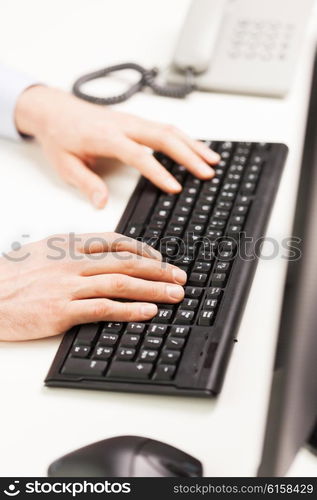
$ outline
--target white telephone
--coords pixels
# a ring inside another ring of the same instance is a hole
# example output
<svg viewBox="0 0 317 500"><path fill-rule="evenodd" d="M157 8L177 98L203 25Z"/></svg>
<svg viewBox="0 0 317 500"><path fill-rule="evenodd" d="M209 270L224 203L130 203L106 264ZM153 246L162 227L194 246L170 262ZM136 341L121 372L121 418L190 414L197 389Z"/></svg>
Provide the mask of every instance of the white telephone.
<svg viewBox="0 0 317 500"><path fill-rule="evenodd" d="M167 81L173 83L184 83L184 73L190 69L194 75L195 85L202 90L208 90L277 96L284 96L289 90L301 43L313 4L315 0L192 0L185 22L176 47L172 65L167 74Z"/></svg>

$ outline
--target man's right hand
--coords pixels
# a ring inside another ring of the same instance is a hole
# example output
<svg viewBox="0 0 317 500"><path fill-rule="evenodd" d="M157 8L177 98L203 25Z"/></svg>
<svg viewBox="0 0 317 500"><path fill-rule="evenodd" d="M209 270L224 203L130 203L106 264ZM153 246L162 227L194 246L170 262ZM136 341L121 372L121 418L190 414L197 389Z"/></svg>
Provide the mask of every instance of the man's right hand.
<svg viewBox="0 0 317 500"><path fill-rule="evenodd" d="M38 242L23 246L18 250L5 255L0 260L1 281L0 294L0 341L19 341L53 336L63 332L77 324L100 321L142 321L149 320L157 314L156 302L176 303L182 300L184 296L183 286L186 281L186 273L175 266L161 262L161 254L143 243L115 233L78 235L57 235ZM130 299L134 302L124 302L119 299Z"/></svg>

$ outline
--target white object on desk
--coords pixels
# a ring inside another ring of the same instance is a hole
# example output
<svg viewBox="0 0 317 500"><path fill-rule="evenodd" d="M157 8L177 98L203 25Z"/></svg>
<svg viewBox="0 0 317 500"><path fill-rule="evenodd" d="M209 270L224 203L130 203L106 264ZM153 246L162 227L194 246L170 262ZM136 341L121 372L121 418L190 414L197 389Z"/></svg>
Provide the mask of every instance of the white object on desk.
<svg viewBox="0 0 317 500"><path fill-rule="evenodd" d="M192 0L176 49L172 65L167 75L168 81L179 83L184 82L184 72L191 67L195 74L194 81L198 88L204 90L282 97L290 90L300 51L314 2L313 0L226 0Z"/></svg>
<svg viewBox="0 0 317 500"><path fill-rule="evenodd" d="M42 384L61 339L57 338L14 344L0 343L0 398L1 404L0 447L0 475L5 476L30 476L45 475L48 464L67 452L98 440L117 435L132 434L149 436L183 449L203 462L206 476L246 476L255 474L260 456L273 361L286 261L278 258L273 261L260 260L220 397L213 401L197 399L64 389L48 389ZM133 58L144 64L167 62L187 5L184 0L149 2L145 0L69 0L39 1L2 0L0 24L0 59L34 75L43 81L67 88L79 74L106 64ZM275 141L288 143L290 153L267 233L278 240L290 234L302 145L309 85L308 72L311 65L317 20L315 15L296 75L293 89L286 100L265 99L197 93L182 101L141 94L116 109L137 113L151 119L172 122L194 136L219 139ZM110 201L105 210L97 211L76 192L58 180L35 144L16 145L1 140L0 155L0 210L2 215L1 250L6 250L12 241L25 241L20 235L29 234L28 242L57 232L113 231L136 182L138 173L126 167L109 175ZM317 474L317 460L303 450L291 471L293 475L304 475L309 466L311 475Z"/></svg>

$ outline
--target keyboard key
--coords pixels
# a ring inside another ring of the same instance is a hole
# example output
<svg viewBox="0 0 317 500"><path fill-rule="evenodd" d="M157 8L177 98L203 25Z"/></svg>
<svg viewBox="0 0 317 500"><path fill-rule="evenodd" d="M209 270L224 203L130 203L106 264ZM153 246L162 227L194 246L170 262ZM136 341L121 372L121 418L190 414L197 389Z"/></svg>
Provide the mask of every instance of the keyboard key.
<svg viewBox="0 0 317 500"><path fill-rule="evenodd" d="M207 229L209 230L220 229L224 229L226 225L226 221L225 220L217 219L211 219Z"/></svg>
<svg viewBox="0 0 317 500"><path fill-rule="evenodd" d="M87 357L91 349L90 346L82 345L74 345L71 350L71 352L70 354L72 357L85 358Z"/></svg>
<svg viewBox="0 0 317 500"><path fill-rule="evenodd" d="M217 204L217 209L222 210L231 210L232 204L232 202L230 201L219 201Z"/></svg>
<svg viewBox="0 0 317 500"><path fill-rule="evenodd" d="M157 349L159 349L161 346L163 342L163 340L161 337L147 336L146 336L142 346L142 348Z"/></svg>
<svg viewBox="0 0 317 500"><path fill-rule="evenodd" d="M190 215L191 211L191 207L190 206L186 206L181 204L177 204L175 210L175 215L187 216Z"/></svg>
<svg viewBox="0 0 317 500"><path fill-rule="evenodd" d="M206 310L215 310L218 305L218 300L216 299L206 299L204 303L203 309Z"/></svg>
<svg viewBox="0 0 317 500"><path fill-rule="evenodd" d="M131 348L119 348L117 351L116 355L116 359L121 360L130 360L134 357L136 352L135 349Z"/></svg>
<svg viewBox="0 0 317 500"><path fill-rule="evenodd" d="M224 287L226 281L227 275L224 273L213 273L211 278L211 282L212 286L220 287Z"/></svg>
<svg viewBox="0 0 317 500"><path fill-rule="evenodd" d="M193 196L187 196L184 192L179 198L179 204L184 206L188 206L190 207L194 205L195 201L195 197Z"/></svg>
<svg viewBox="0 0 317 500"><path fill-rule="evenodd" d="M81 376L85 378L90 377L97 377L103 375L107 367L108 363L105 361L100 361L84 359L74 358L70 358L66 360L66 361L62 369L62 373L66 375L76 375Z"/></svg>
<svg viewBox="0 0 317 500"><path fill-rule="evenodd" d="M130 223L124 233L126 235L132 238L137 238L142 235L144 228L144 226L140 224L132 223Z"/></svg>
<svg viewBox="0 0 317 500"><path fill-rule="evenodd" d="M245 176L245 181L247 182L251 182L256 183L258 179L259 175L256 173L247 173L246 178Z"/></svg>
<svg viewBox="0 0 317 500"><path fill-rule="evenodd" d="M181 350L183 347L185 343L185 339L183 338L175 337L171 337L171 336L167 338L165 346L168 349L176 349Z"/></svg>
<svg viewBox="0 0 317 500"><path fill-rule="evenodd" d="M179 309L194 310L196 310L199 306L199 301L196 299L189 298L185 298L182 302L179 307Z"/></svg>
<svg viewBox="0 0 317 500"><path fill-rule="evenodd" d="M193 224L197 224L195 223L201 224L199 223L204 224L207 222L208 222L209 218L208 214L194 211L191 218L190 222Z"/></svg>
<svg viewBox="0 0 317 500"><path fill-rule="evenodd" d="M94 323L83 325L82 325L79 330L77 334L75 343L78 344L90 345L93 343L96 338L99 329L99 325Z"/></svg>
<svg viewBox="0 0 317 500"><path fill-rule="evenodd" d="M162 230L160 229L154 229L148 228L145 232L142 239L144 241L154 240L158 240L160 237L162 233Z"/></svg>
<svg viewBox="0 0 317 500"><path fill-rule="evenodd" d="M186 326L172 326L170 332L170 336L174 338L177 337L181 338L185 338L189 335L190 329L190 327Z"/></svg>
<svg viewBox="0 0 317 500"><path fill-rule="evenodd" d="M239 225L243 226L243 225L245 221L245 217L240 215L233 215L230 220L230 223L234 225L240 224Z"/></svg>
<svg viewBox="0 0 317 500"><path fill-rule="evenodd" d="M210 272L212 267L212 263L210 262L203 262L197 261L199 262L196 262L193 268L193 272L198 273L206 273Z"/></svg>
<svg viewBox="0 0 317 500"><path fill-rule="evenodd" d="M168 210L163 209L159 210L155 210L154 214L153 215L154 220L160 220L158 219L167 220L170 214L170 211Z"/></svg>
<svg viewBox="0 0 317 500"><path fill-rule="evenodd" d="M247 172L259 175L261 171L261 166L257 164L252 164L248 167Z"/></svg>
<svg viewBox="0 0 317 500"><path fill-rule="evenodd" d="M242 229L243 229L241 225L231 224L233 225L229 225L227 232L227 235L230 236L234 237L239 235L240 232L241 234Z"/></svg>
<svg viewBox="0 0 317 500"><path fill-rule="evenodd" d="M175 203L176 199L173 195L170 196L166 195L162 195L160 199L158 204L157 207L159 210L164 209L166 209L171 210L173 207Z"/></svg>
<svg viewBox="0 0 317 500"><path fill-rule="evenodd" d="M161 336L165 335L168 329L169 328L165 325L157 324L152 324L154 325L150 325L148 331L148 335Z"/></svg>
<svg viewBox="0 0 317 500"><path fill-rule="evenodd" d="M156 359L158 355L158 351L156 350L152 350L142 349L140 352L139 356L139 360L143 362L154 362Z"/></svg>
<svg viewBox="0 0 317 500"><path fill-rule="evenodd" d="M120 347L135 347L137 346L139 342L141 337L139 335L131 334L124 334L121 339L120 343Z"/></svg>
<svg viewBox="0 0 317 500"><path fill-rule="evenodd" d="M234 193L230 191L221 191L220 196L220 200L227 201L233 201L235 197L235 193Z"/></svg>
<svg viewBox="0 0 317 500"><path fill-rule="evenodd" d="M107 332L111 332L118 333L122 330L123 326L123 323L121 322L106 322L103 327L102 332L102 333Z"/></svg>
<svg viewBox="0 0 317 500"><path fill-rule="evenodd" d="M117 342L119 338L120 337L116 334L106 333L102 333L98 342L104 346L110 346L108 347L114 346Z"/></svg>
<svg viewBox="0 0 317 500"><path fill-rule="evenodd" d="M169 323L173 315L173 311L169 309L159 309L157 314L152 320L153 323Z"/></svg>
<svg viewBox="0 0 317 500"><path fill-rule="evenodd" d="M149 227L152 229L158 229L163 230L166 225L166 221L162 219L158 219L150 222Z"/></svg>
<svg viewBox="0 0 317 500"><path fill-rule="evenodd" d="M171 236L175 235L176 236L180 236L183 234L184 230L184 226L182 225L178 225L170 224L165 234L167 236Z"/></svg>
<svg viewBox="0 0 317 500"><path fill-rule="evenodd" d="M218 239L222 237L223 231L218 229L218 230L209 228L206 232L206 237L208 237L208 239L212 241L216 241Z"/></svg>
<svg viewBox="0 0 317 500"><path fill-rule="evenodd" d="M228 262L224 262L218 261L216 264L215 268L215 272L218 273L227 272L229 270L230 264Z"/></svg>
<svg viewBox="0 0 317 500"><path fill-rule="evenodd" d="M98 345L97 345L92 355L92 358L96 360L107 360L112 356L113 352L113 348L109 347L105 347Z"/></svg>
<svg viewBox="0 0 317 500"><path fill-rule="evenodd" d="M144 332L145 328L146 325L142 323L128 323L126 329L126 333L135 333L140 334Z"/></svg>
<svg viewBox="0 0 317 500"><path fill-rule="evenodd" d="M124 361L113 361L108 372L107 376L112 378L135 379L148 379L153 368L153 364L149 363L145 363Z"/></svg>
<svg viewBox="0 0 317 500"><path fill-rule="evenodd" d="M255 190L256 184L251 182L247 182L243 184L242 183L241 189L241 193L246 195L253 194Z"/></svg>
<svg viewBox="0 0 317 500"><path fill-rule="evenodd" d="M189 265L193 262L193 258L194 257L185 255L183 256L182 256L178 259L175 260L175 263L178 267L183 266L191 266Z"/></svg>
<svg viewBox="0 0 317 500"><path fill-rule="evenodd" d="M156 380L166 381L172 379L176 370L176 366L172 365L159 364L154 374L153 379Z"/></svg>
<svg viewBox="0 0 317 500"><path fill-rule="evenodd" d="M193 320L195 313L194 311L186 310L178 310L175 318L174 321L175 324L191 324Z"/></svg>
<svg viewBox="0 0 317 500"><path fill-rule="evenodd" d="M202 310L199 316L198 324L201 326L210 326L213 324L214 320L214 311L204 310Z"/></svg>
<svg viewBox="0 0 317 500"><path fill-rule="evenodd" d="M221 288L217 287L212 287L207 290L207 298L219 298L221 296L222 292Z"/></svg>
<svg viewBox="0 0 317 500"><path fill-rule="evenodd" d="M232 164L229 168L229 170L227 170L231 173L243 173L244 169L243 165L237 164Z"/></svg>
<svg viewBox="0 0 317 500"><path fill-rule="evenodd" d="M185 225L188 219L188 217L180 215L175 215L174 217L173 215L170 221L170 224L181 225Z"/></svg>
<svg viewBox="0 0 317 500"><path fill-rule="evenodd" d="M179 174L185 177L187 173L187 169L182 165L174 165L171 171L173 175Z"/></svg>
<svg viewBox="0 0 317 500"><path fill-rule="evenodd" d="M203 203L199 203L196 205L196 209L198 213L207 214L209 214L210 213L212 209L212 205L210 204Z"/></svg>
<svg viewBox="0 0 317 500"><path fill-rule="evenodd" d="M236 202L237 205L249 206L252 200L252 198L250 196L246 195L241 195L237 197Z"/></svg>
<svg viewBox="0 0 317 500"><path fill-rule="evenodd" d="M203 292L203 288L188 286L186 286L185 289L185 296L187 297L194 298L200 298Z"/></svg>
<svg viewBox="0 0 317 500"><path fill-rule="evenodd" d="M206 283L208 279L208 275L205 273L196 273L194 272L190 274L189 278L188 283L195 286L204 286Z"/></svg>
<svg viewBox="0 0 317 500"><path fill-rule="evenodd" d="M192 233L200 235L201 234L204 232L204 225L202 224L189 224L186 231L188 233Z"/></svg>
<svg viewBox="0 0 317 500"><path fill-rule="evenodd" d="M167 349L162 351L161 356L159 362L161 363L172 364L176 364L179 359L181 355L181 352L176 350L167 350Z"/></svg>
<svg viewBox="0 0 317 500"><path fill-rule="evenodd" d="M215 210L214 214L213 214L216 219L227 220L229 218L229 214L230 214L229 210Z"/></svg>

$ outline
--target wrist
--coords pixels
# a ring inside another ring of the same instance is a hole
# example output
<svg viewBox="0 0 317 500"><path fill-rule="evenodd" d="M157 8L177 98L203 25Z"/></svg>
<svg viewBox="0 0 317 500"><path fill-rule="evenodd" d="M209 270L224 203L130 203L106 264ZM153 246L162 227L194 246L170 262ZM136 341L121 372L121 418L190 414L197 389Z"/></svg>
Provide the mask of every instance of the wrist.
<svg viewBox="0 0 317 500"><path fill-rule="evenodd" d="M29 87L22 92L17 101L15 111L15 122L18 132L22 134L37 137L45 125L45 117L47 113L47 103L49 102L50 94L50 89L43 85L35 85L30 87Z"/></svg>

